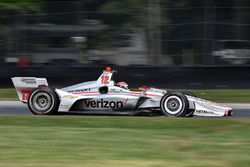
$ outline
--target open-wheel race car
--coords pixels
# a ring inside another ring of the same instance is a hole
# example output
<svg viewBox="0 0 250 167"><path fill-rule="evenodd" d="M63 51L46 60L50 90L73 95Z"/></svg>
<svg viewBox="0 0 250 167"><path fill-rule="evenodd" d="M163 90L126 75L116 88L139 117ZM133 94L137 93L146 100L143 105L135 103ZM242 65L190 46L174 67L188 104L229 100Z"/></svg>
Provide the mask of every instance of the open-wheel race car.
<svg viewBox="0 0 250 167"><path fill-rule="evenodd" d="M183 117L200 116L228 116L232 115L232 108L196 97L192 92L176 92L142 86L138 91L133 91L128 89L128 84L125 82L113 82L112 77L115 72L109 67L107 67L96 81L85 82L60 89L56 89L49 87L46 78L26 77L13 77L12 80L17 92L20 101L27 103L30 110L33 114L40 115L49 115L56 114L59 112L78 113L76 112L91 114L131 114L136 115L139 113L158 113L167 116Z"/></svg>

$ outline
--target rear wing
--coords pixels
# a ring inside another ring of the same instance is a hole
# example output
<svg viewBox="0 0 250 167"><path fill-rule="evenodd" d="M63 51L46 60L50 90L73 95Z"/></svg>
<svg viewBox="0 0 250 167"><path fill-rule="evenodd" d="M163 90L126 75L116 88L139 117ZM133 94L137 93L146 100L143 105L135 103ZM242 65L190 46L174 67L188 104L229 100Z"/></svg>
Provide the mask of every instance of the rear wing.
<svg viewBox="0 0 250 167"><path fill-rule="evenodd" d="M27 77L14 77L12 78L11 78L17 93L19 100L26 103L30 94L32 90L41 86L48 86L48 83L46 79L46 78Z"/></svg>

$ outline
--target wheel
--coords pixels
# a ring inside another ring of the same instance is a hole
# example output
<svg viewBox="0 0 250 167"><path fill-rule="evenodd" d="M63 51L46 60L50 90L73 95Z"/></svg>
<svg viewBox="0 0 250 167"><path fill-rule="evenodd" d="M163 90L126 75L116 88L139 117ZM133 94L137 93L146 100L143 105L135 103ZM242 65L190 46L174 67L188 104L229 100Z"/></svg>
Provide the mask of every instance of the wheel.
<svg viewBox="0 0 250 167"><path fill-rule="evenodd" d="M186 117L184 116L188 115L191 111L190 109L189 111L189 103L187 97L182 93L178 93L172 92L174 93L166 94L162 97L162 98L160 102L160 106L161 110L165 116Z"/></svg>
<svg viewBox="0 0 250 167"><path fill-rule="evenodd" d="M199 97L193 93L194 92L188 91L182 91L183 94L188 95L194 97Z"/></svg>
<svg viewBox="0 0 250 167"><path fill-rule="evenodd" d="M182 92L185 96L186 95L194 97L199 97L197 95L190 91L184 91ZM193 117L193 114L195 110L193 109L194 110L190 110L190 112L186 115L184 116L187 117Z"/></svg>
<svg viewBox="0 0 250 167"><path fill-rule="evenodd" d="M56 114L58 110L59 104L59 99L57 95L54 90L48 87L40 87L31 92L31 93L28 99L28 106L31 112L36 115L49 115Z"/></svg>
<svg viewBox="0 0 250 167"><path fill-rule="evenodd" d="M188 114L184 116L187 117L193 117L194 115L192 114L196 111L194 109L192 110L190 110Z"/></svg>

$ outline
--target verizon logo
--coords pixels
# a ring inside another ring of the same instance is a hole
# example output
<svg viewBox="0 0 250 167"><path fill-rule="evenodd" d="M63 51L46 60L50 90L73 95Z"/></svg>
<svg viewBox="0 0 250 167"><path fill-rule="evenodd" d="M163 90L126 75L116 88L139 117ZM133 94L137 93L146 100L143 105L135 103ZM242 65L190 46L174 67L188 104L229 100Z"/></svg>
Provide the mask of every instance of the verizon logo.
<svg viewBox="0 0 250 167"><path fill-rule="evenodd" d="M124 102L122 101L106 101L102 99L98 100L92 101L84 101L84 102L86 106L86 107L99 108L123 108L123 107L127 102L127 98Z"/></svg>

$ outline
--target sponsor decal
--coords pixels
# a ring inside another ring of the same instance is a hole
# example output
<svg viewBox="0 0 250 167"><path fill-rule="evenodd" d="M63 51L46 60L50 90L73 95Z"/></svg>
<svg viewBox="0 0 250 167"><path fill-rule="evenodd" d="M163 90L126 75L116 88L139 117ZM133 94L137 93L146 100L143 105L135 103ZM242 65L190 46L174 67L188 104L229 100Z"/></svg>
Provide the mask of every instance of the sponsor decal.
<svg viewBox="0 0 250 167"><path fill-rule="evenodd" d="M123 108L126 104L128 100L127 98L125 101L108 101L101 99L100 100L90 101L84 101L84 102L86 106L86 107L90 108L88 107L97 108Z"/></svg>
<svg viewBox="0 0 250 167"><path fill-rule="evenodd" d="M26 83L29 84L36 84L36 80L34 79L29 79L25 78L27 79L23 78L22 77L21 81Z"/></svg>
<svg viewBox="0 0 250 167"><path fill-rule="evenodd" d="M91 88L86 88L88 89L78 89L69 91L70 93L79 92L87 92L91 90Z"/></svg>
<svg viewBox="0 0 250 167"><path fill-rule="evenodd" d="M113 93L127 93L122 91L124 90L120 89L110 89L110 92Z"/></svg>
<svg viewBox="0 0 250 167"><path fill-rule="evenodd" d="M27 101L31 92L31 90L22 90L21 93L22 97L21 97L23 101Z"/></svg>
<svg viewBox="0 0 250 167"><path fill-rule="evenodd" d="M205 114L213 114L215 113L211 111L201 110L196 110L196 113Z"/></svg>
<svg viewBox="0 0 250 167"><path fill-rule="evenodd" d="M77 96L71 95L66 95L64 96L63 97L63 98L72 99L77 98Z"/></svg>

